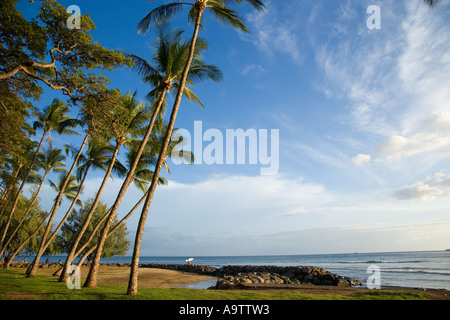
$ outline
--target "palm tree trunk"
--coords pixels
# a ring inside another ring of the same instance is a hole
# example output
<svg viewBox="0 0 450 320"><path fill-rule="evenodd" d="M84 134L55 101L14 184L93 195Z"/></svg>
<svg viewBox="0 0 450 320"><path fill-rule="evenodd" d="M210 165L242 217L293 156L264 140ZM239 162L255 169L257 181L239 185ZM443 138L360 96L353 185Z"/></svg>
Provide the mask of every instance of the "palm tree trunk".
<svg viewBox="0 0 450 320"><path fill-rule="evenodd" d="M9 183L7 187L4 189L0 198L1 203L0 206L0 217L5 213L7 212L4 210L7 205L7 199L12 191L16 183L16 182L13 183ZM14 181L23 165L19 165L16 170L12 173L11 177Z"/></svg>
<svg viewBox="0 0 450 320"><path fill-rule="evenodd" d="M197 38L201 20L201 18L204 8L200 6L190 46L190 53L181 79L179 88L171 115L164 142L161 150L158 159L148 195L147 195L145 203L143 207L137 229L133 253L129 282L127 292L127 294L132 295L137 294L138 280L138 269L140 250L144 228L149 209L154 195L163 163L166 157L166 153L170 140L181 101L187 78L193 58Z"/></svg>
<svg viewBox="0 0 450 320"><path fill-rule="evenodd" d="M10 242L19 229L22 224L25 220L30 210L37 198L39 193L40 193L42 187L47 175L48 175L49 171L44 174L44 175L39 186L39 187L28 208L24 214L20 221L5 243L3 247L0 251L0 257L2 256Z"/></svg>
<svg viewBox="0 0 450 320"><path fill-rule="evenodd" d="M28 241L34 237L38 232L44 224L47 219L50 215L53 209L52 207L52 210L47 214L39 225L29 236L29 237L24 240L14 252L11 256L9 260L4 264L4 268L6 269L8 268L11 261L20 253L22 249Z"/></svg>
<svg viewBox="0 0 450 320"><path fill-rule="evenodd" d="M97 250L92 264L85 282L84 287L92 288L96 287L98 267L100 262L100 259L104 244L110 227L121 201L134 177L134 173L139 162L140 158L149 139L155 122L166 95L166 90L163 90L157 106L153 114L145 135L142 140L138 150L136 156L124 181L113 206L103 229L97 246Z"/></svg>
<svg viewBox="0 0 450 320"><path fill-rule="evenodd" d="M82 227L78 234L72 247L67 257L62 271L60 277L60 281L66 281L68 277L67 273L70 266L75 256L74 256L80 241L84 234L97 207L100 200L101 195L103 191L107 181L112 172L118 152L122 144L117 142L109 167L105 175L89 212L87 215Z"/></svg>
<svg viewBox="0 0 450 320"><path fill-rule="evenodd" d="M108 233L106 237L106 239L112 235L113 235L115 231L117 231L122 224L127 220L142 203L146 197L147 193L148 194L148 190L129 212L126 216L121 219ZM83 255L80 259L77 265L81 268L83 261L97 248L94 246ZM87 246L92 239L92 235L91 238L79 249L75 255L75 257L81 254L82 250ZM101 224L104 221L102 217L102 219L99 223ZM95 233L96 230L92 232ZM65 281L68 279L64 280Z"/></svg>
<svg viewBox="0 0 450 320"><path fill-rule="evenodd" d="M41 139L33 159L24 177L20 187L18 191L12 206L9 213L8 218L3 231L0 241L0 248L4 247L3 246L3 243L7 233L13 214L15 210L21 194L30 173L38 156L41 147L45 137L47 133L47 131L45 131Z"/></svg>
<svg viewBox="0 0 450 320"><path fill-rule="evenodd" d="M74 169L81 155L89 136L89 131L85 137L81 145L72 165L68 173L67 174L60 191L59 192L53 208L52 208L50 217L48 221L47 226L42 239L40 247L36 256L31 266L27 272L27 277L35 277L40 258L45 250L41 250L45 247L46 240L51 228L54 217L64 194L65 189L71 176Z"/></svg>

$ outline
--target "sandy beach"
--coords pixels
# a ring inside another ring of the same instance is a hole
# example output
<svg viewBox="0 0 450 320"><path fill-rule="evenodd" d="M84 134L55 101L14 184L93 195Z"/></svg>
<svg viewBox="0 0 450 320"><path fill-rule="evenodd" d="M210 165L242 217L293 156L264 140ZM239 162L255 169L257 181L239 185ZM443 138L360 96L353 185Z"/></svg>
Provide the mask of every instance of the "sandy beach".
<svg viewBox="0 0 450 320"><path fill-rule="evenodd" d="M159 269L143 268L139 268L139 285L144 287L165 288L175 288L187 284L216 278L213 277L178 271ZM128 285L128 283L130 268L126 266L123 267L115 266L100 265L98 276L98 284L109 284ZM38 274L51 275L58 269L55 266L47 267L45 266L38 269ZM86 266L81 266L81 278L85 278L88 273L89 268ZM22 270L25 272L24 268L11 267L12 270Z"/></svg>

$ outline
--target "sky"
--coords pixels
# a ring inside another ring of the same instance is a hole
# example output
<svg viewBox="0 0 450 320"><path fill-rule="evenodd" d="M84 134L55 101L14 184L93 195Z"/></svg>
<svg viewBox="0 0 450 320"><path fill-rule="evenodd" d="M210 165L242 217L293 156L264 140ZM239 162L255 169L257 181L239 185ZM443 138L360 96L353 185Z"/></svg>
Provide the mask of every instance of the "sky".
<svg viewBox="0 0 450 320"><path fill-rule="evenodd" d="M439 250L450 248L450 1L443 0L437 8L430 10L418 0L380 1L370 0L267 1L264 13L255 12L250 6L235 7L245 19L251 33L246 34L222 25L207 14L200 35L208 39L209 49L204 55L206 62L218 66L225 76L221 83L204 82L193 88L204 104L205 108L183 101L175 126L191 134L192 142L184 147L193 151L195 138L202 153L195 153L201 164L177 164L169 160L170 174L164 172L168 185L158 187L151 206L143 237L141 255L166 256L314 254L361 252ZM78 5L83 15L89 13L97 27L92 33L95 40L110 49L126 50L147 59L151 58L152 30L145 35L137 33L137 23L152 9L164 1L72 1L59 1L63 6ZM226 161L227 130L255 133L259 143L249 152L257 158L251 163L249 153L242 164ZM130 69L122 68L109 74L111 86L124 92L137 90L141 101L151 89ZM122 202L119 215L124 216L143 194L132 186ZM103 202L112 204L121 185L122 179L112 178L102 198ZM102 178L100 172L88 177L82 199L94 196ZM192 34L192 25L187 25L187 13L183 10L172 23L173 27L183 27L187 39ZM55 194L47 185L41 195L41 206L50 208ZM140 209L127 222L129 238L133 244ZM43 108L58 94L46 89L36 106ZM34 12L36 5L23 0L18 6L23 12ZM76 138L58 137L53 135L53 143L78 143ZM276 166L267 174L262 174L270 156ZM223 164L215 160L221 143L223 147ZM379 8L378 13L367 9L374 5ZM264 145L264 131L269 137Z"/></svg>

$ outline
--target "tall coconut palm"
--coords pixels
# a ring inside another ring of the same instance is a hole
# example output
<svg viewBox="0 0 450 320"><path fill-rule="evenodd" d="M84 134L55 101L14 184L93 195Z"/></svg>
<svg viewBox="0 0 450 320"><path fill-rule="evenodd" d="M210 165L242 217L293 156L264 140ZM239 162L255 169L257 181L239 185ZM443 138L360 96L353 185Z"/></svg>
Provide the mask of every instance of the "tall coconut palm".
<svg viewBox="0 0 450 320"><path fill-rule="evenodd" d="M50 212L48 221L42 237L40 241L40 246L33 261L26 271L27 277L35 277L40 259L49 245L50 245L63 223L68 218L68 213L64 216L59 224L52 232L53 224L53 220L57 209L55 208L57 204L61 205L60 200L58 203L59 194L62 189L65 197L73 202L68 211L71 211L76 204L82 204L78 198L81 191L81 186L77 182L76 176L72 176L62 175L57 184L50 180L51 185L58 193L55 199L55 202Z"/></svg>
<svg viewBox="0 0 450 320"><path fill-rule="evenodd" d="M51 171L58 172L63 172L67 171L65 168L66 164L64 163L65 157L60 149L52 149L48 148L45 152L42 152L38 155L37 162L38 167L43 169L44 173L40 180L40 183L37 190L32 198L28 208L23 215L21 219L13 231L10 235L4 246L0 251L0 257L4 252L4 251L27 217L40 192L45 180L47 176Z"/></svg>
<svg viewBox="0 0 450 320"><path fill-rule="evenodd" d="M66 260L64 269L60 278L63 279L67 276L66 273L73 259L79 243L81 240L87 228L100 200L103 191L114 167L119 150L131 137L135 137L138 131L149 117L147 108L136 99L137 91L132 96L129 92L123 97L121 97L120 102L113 110L112 114L110 115L113 120L111 124L111 132L114 136L116 145L110 160L110 163L107 171L97 192L91 208L85 218L84 223L75 240L73 247Z"/></svg>
<svg viewBox="0 0 450 320"><path fill-rule="evenodd" d="M91 209L88 211L85 223L80 230L69 252L63 267L59 281L65 282L67 277L67 271L69 267L76 255L75 254L79 243L84 234L95 209L92 210L93 207L98 205L102 190L104 189L104 186L114 167L122 168L122 164L118 166L118 162L114 156L115 148L104 139L98 138L91 138L88 145L87 156L80 158L80 165L77 171L78 178L81 179L81 185L82 185L90 168L99 169L103 170L105 174L103 181L98 191L96 196L93 200ZM117 170L122 175L123 173L121 169Z"/></svg>
<svg viewBox="0 0 450 320"><path fill-rule="evenodd" d="M159 7L149 12L145 18L138 25L140 31L147 31L152 21L164 21L169 19L181 10L183 6L187 5L191 6L188 17L189 21L194 23L194 29L190 44L190 51L185 66L171 114L168 127L163 146L160 153L155 170L155 173L150 187L150 191L143 207L137 229L132 260L130 276L127 293L132 295L137 293L138 265L143 231L150 206L156 187L156 182L158 178L165 159L167 150L183 94L185 85L194 55L196 43L201 25L202 17L205 10L209 11L221 22L248 33L248 28L244 25L243 20L237 12L227 6L232 3L240 4L245 1L237 0L196 0L193 4L180 1L176 1ZM265 8L263 1L259 0L246 0L246 2L252 5L256 10L261 11Z"/></svg>
<svg viewBox="0 0 450 320"><path fill-rule="evenodd" d="M126 143L130 135L135 135L134 131L137 131L148 117L147 113L144 106L136 101L136 93L132 95L129 93L124 96L119 95L117 90L112 93L113 102L107 110L95 110L102 113L102 119L107 122L101 124L103 134L111 135L115 140L115 148L110 160L110 164L108 170L103 179L100 187L98 191L90 212L94 212L100 200L101 195L111 174L113 168L119 151L123 144ZM44 250L39 250L38 254L33 262L33 266L26 275L29 277L34 277L37 270L37 264ZM48 232L53 215L49 220L46 231L44 234L44 239ZM88 224L92 213L86 217L85 224ZM61 227L64 221L60 222ZM69 216L66 214L65 219Z"/></svg>
<svg viewBox="0 0 450 320"><path fill-rule="evenodd" d="M147 168L149 164L154 165L156 159L155 159L161 147L162 139L157 137L156 134L152 134L151 142L147 144L146 149L140 158L139 163L135 171L134 182L137 188L144 192L144 194L141 198L125 216L115 225L110 228L107 234L106 238L110 237L126 221L144 201L149 191L146 186L150 183L153 177L153 172ZM134 160L136 156L137 150L139 147L138 141L134 141L134 143L128 145L127 164L130 165ZM86 247L92 239L99 226L104 222L105 216L98 222L93 231L93 233L83 246L79 249L75 256L78 256ZM80 259L78 263L79 267L96 248L93 247L85 253ZM190 152L184 152L183 156L188 163L193 163L194 159L194 155ZM168 154L171 155L173 149L182 142L180 140L176 141L171 141ZM158 183L164 185L168 183L164 178L160 177ZM159 130L165 132L164 127ZM167 167L165 168L169 171Z"/></svg>
<svg viewBox="0 0 450 320"><path fill-rule="evenodd" d="M49 136L49 142L51 148L51 132L55 131L61 134L79 134L71 128L75 128L79 123L76 119L71 119L68 113L70 110L66 103L58 99L54 99L50 105L44 108L43 112L37 111L34 113L37 119L34 123L33 127L35 130L39 128L43 129L43 133L32 161L25 174L10 211L6 225L0 240L0 248L8 230L11 219L17 205L17 203L30 173L35 163L42 145L47 135Z"/></svg>
<svg viewBox="0 0 450 320"><path fill-rule="evenodd" d="M154 89L147 96L153 103L154 107L152 117L144 135L136 152L136 155L125 180L112 207L107 221L104 227L97 247L97 251L92 265L84 285L86 287L96 287L96 282L97 272L103 246L110 227L121 201L133 179L138 164L150 137L156 120L166 102L166 95L173 88L179 88L180 86L186 61L190 51L190 45L182 41L182 32L167 32L167 28L161 23L157 29L157 39L155 43L155 53L150 62L134 55L129 55L136 63L136 71L142 76L144 81L150 84ZM220 71L214 66L204 64L201 58L201 51L207 47L203 40L194 51L193 65L196 67L186 80L191 86L196 82L209 78L215 81L221 80L222 75ZM191 101L201 103L197 96L186 86L182 89ZM154 183L157 184L159 180L159 176Z"/></svg>
<svg viewBox="0 0 450 320"><path fill-rule="evenodd" d="M79 188L79 186L76 181L76 176L71 176L67 179L63 174L57 183L50 180L49 181L52 188L59 193L65 184L65 188L63 194L66 198L73 201L75 199L76 193ZM34 230L18 247L15 251L10 260L11 261L20 253L23 248L30 240L35 238L40 231L40 229L44 226L46 221L48 226L48 220L55 211L54 208L56 204L56 196L55 201L50 211L44 216L40 224ZM41 243L40 247L42 247L42 240L48 237L43 235L40 239L41 239ZM27 275L33 265L33 263L27 271ZM77 200L77 204L81 204L81 202ZM54 234L58 232L57 229ZM47 248L47 246L44 247Z"/></svg>
<svg viewBox="0 0 450 320"><path fill-rule="evenodd" d="M144 196L135 205L115 226L110 228L106 238L112 235L133 213L140 205L145 197L146 186L151 180L153 172L147 168L150 165L154 165L155 161L155 152L152 150L147 150L153 144L148 144L146 150L142 153L133 178L133 182L137 188L144 192ZM74 255L74 258L80 255L85 248L89 245L98 230L108 217L111 210L111 208L97 223L94 227L89 237L83 245L79 247L77 251ZM134 161L139 145L139 141L136 140L126 145L128 151L126 157L126 164L129 168ZM89 255L96 249L96 246L92 246L81 258L78 263L80 265L86 258ZM62 272L58 281L65 282L68 277L67 271L65 275ZM167 183L165 179L161 178L159 184L165 184Z"/></svg>

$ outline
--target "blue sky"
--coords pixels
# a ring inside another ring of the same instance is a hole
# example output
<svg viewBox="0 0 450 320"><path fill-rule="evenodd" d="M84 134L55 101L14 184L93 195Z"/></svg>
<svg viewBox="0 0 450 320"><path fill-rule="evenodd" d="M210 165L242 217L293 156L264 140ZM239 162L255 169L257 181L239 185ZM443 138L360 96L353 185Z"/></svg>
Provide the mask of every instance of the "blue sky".
<svg viewBox="0 0 450 320"><path fill-rule="evenodd" d="M208 39L210 49L204 55L208 63L217 65L224 73L222 84L202 83L194 89L205 105L204 109L184 101L175 126L194 133L194 121L202 121L203 130L217 129L224 133L228 129L279 129L279 169L276 175L260 176L261 165L175 165L170 162L171 175L163 174L169 181L168 186L158 188L150 210L141 251L143 255L224 255L295 254L446 249L450 246L450 166L450 1L444 0L437 9L429 10L419 0L383 1L368 0L284 1L269 0L265 13L256 13L248 5L238 9L245 18L251 34L242 34L206 16L202 35ZM104 46L113 49L124 49L148 59L152 56L148 45L153 36L151 32L145 35L137 35L137 22L160 1L60 1L65 6L77 4L83 14L89 13L97 27L92 36ZM123 68L110 74L111 84L124 92L137 90L141 100L149 90L131 70ZM381 29L368 30L367 9L372 4L380 7ZM142 194L132 188L122 202L121 216L137 201ZM121 179L113 179L101 200L111 204L121 184ZM85 188L84 199L94 196L101 176L91 176ZM186 29L186 35L191 35L192 27L187 25L185 11L172 24ZM127 223L132 242L140 210ZM44 107L56 94L47 89L38 106ZM49 187L43 193L41 205L45 207L45 199L54 196ZM27 10L34 6L25 1L20 5ZM67 138L55 137L56 141L66 142Z"/></svg>

